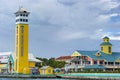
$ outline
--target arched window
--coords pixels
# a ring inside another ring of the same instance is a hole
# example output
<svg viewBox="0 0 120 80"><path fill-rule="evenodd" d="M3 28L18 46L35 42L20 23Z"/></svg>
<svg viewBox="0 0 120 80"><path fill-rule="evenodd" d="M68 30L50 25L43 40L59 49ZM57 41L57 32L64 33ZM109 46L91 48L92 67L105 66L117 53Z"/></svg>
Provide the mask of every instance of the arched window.
<svg viewBox="0 0 120 80"><path fill-rule="evenodd" d="M111 47L109 47L108 50L109 53L111 53Z"/></svg>

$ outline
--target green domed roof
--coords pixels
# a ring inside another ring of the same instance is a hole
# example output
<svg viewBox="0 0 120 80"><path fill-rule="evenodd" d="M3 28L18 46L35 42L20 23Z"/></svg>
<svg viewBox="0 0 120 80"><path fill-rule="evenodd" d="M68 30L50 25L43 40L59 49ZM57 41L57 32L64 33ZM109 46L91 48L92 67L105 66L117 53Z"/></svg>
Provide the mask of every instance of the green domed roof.
<svg viewBox="0 0 120 80"><path fill-rule="evenodd" d="M100 46L107 45L111 45L111 46L113 45L109 42L104 42L100 44Z"/></svg>

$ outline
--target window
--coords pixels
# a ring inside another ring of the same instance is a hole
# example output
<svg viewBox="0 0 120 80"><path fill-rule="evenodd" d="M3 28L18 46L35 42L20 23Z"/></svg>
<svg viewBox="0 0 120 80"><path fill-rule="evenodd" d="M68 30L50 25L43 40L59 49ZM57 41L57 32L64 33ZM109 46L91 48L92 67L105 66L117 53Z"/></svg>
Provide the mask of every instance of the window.
<svg viewBox="0 0 120 80"><path fill-rule="evenodd" d="M22 22L22 19L19 20Z"/></svg>
<svg viewBox="0 0 120 80"><path fill-rule="evenodd" d="M23 16L21 13L20 16Z"/></svg>
<svg viewBox="0 0 120 80"><path fill-rule="evenodd" d="M23 22L25 22L25 19L23 19Z"/></svg>
<svg viewBox="0 0 120 80"><path fill-rule="evenodd" d="M101 51L103 51L103 47L101 47Z"/></svg>
<svg viewBox="0 0 120 80"><path fill-rule="evenodd" d="M49 68L48 73L51 73L51 70Z"/></svg>
<svg viewBox="0 0 120 80"><path fill-rule="evenodd" d="M107 43L109 41L107 38Z"/></svg>
<svg viewBox="0 0 120 80"><path fill-rule="evenodd" d="M22 45L21 50L21 55L22 57L24 53L24 49Z"/></svg>
<svg viewBox="0 0 120 80"><path fill-rule="evenodd" d="M21 26L21 32L24 33L24 26Z"/></svg>
<svg viewBox="0 0 120 80"><path fill-rule="evenodd" d="M94 61L94 64L97 64L97 61Z"/></svg>
<svg viewBox="0 0 120 80"><path fill-rule="evenodd" d="M105 66L107 63L108 62L105 62Z"/></svg>
<svg viewBox="0 0 120 80"><path fill-rule="evenodd" d="M16 28L16 45L18 45L18 34L17 36L18 32L18 25Z"/></svg>
<svg viewBox="0 0 120 80"><path fill-rule="evenodd" d="M27 13L26 16L27 17L28 17Z"/></svg>
<svg viewBox="0 0 120 80"><path fill-rule="evenodd" d="M109 47L108 50L109 53L111 53L111 47Z"/></svg>
<svg viewBox="0 0 120 80"><path fill-rule="evenodd" d="M28 22L28 19L26 19L26 22Z"/></svg>
<svg viewBox="0 0 120 80"><path fill-rule="evenodd" d="M24 36L22 34L21 39L21 43L23 46L24 42Z"/></svg>
<svg viewBox="0 0 120 80"><path fill-rule="evenodd" d="M105 38L104 41L105 43Z"/></svg>
<svg viewBox="0 0 120 80"><path fill-rule="evenodd" d="M25 55L24 54L24 26L21 26L21 34L22 32L21 39L21 56Z"/></svg>
<svg viewBox="0 0 120 80"><path fill-rule="evenodd" d="M17 69L17 58L16 60L16 71Z"/></svg>
<svg viewBox="0 0 120 80"><path fill-rule="evenodd" d="M18 25L16 28L16 32L18 35Z"/></svg>
<svg viewBox="0 0 120 80"><path fill-rule="evenodd" d="M22 34L21 39L21 56L25 55L24 54L24 36Z"/></svg>
<svg viewBox="0 0 120 80"><path fill-rule="evenodd" d="M25 14L22 15L25 16Z"/></svg>
<svg viewBox="0 0 120 80"><path fill-rule="evenodd" d="M119 65L119 62L115 62L115 65Z"/></svg>
<svg viewBox="0 0 120 80"><path fill-rule="evenodd" d="M103 64L103 61L100 61L100 64Z"/></svg>
<svg viewBox="0 0 120 80"><path fill-rule="evenodd" d="M89 62L88 60L88 64L91 64L90 60Z"/></svg>
<svg viewBox="0 0 120 80"><path fill-rule="evenodd" d="M17 19L16 22L19 22L19 19Z"/></svg>
<svg viewBox="0 0 120 80"><path fill-rule="evenodd" d="M18 34L16 37L16 45L18 45Z"/></svg>
<svg viewBox="0 0 120 80"><path fill-rule="evenodd" d="M19 19L17 19L16 22L19 22Z"/></svg>

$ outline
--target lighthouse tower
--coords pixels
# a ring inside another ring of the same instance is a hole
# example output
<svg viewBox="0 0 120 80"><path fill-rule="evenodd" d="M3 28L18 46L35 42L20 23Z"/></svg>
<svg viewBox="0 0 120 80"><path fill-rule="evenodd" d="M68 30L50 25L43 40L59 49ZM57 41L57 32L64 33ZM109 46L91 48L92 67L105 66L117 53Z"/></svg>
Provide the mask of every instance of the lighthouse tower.
<svg viewBox="0 0 120 80"><path fill-rule="evenodd" d="M14 64L14 72L17 73L27 73L26 69L28 68L28 26L29 28L28 23L28 16L30 13L23 8L21 6L18 11L15 13L16 19L16 24L15 29L16 27L15 32L15 54L14 57L15 57L14 61L15 59Z"/></svg>

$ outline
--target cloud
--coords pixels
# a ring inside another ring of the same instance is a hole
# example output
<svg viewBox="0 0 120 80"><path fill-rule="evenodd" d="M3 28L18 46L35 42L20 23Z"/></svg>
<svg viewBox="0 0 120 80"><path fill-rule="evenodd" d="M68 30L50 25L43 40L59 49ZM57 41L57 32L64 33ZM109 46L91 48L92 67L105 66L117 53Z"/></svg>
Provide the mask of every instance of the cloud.
<svg viewBox="0 0 120 80"><path fill-rule="evenodd" d="M109 14L105 15L104 14L99 16L100 17L98 17L100 21L107 21L111 20L111 17L115 17L120 15L116 13L113 14Z"/></svg>
<svg viewBox="0 0 120 80"><path fill-rule="evenodd" d="M120 32L115 32L117 33L112 34L110 38L113 40L120 40Z"/></svg>
<svg viewBox="0 0 120 80"><path fill-rule="evenodd" d="M120 36L114 37L116 36L111 36L110 39L113 40L120 40Z"/></svg>
<svg viewBox="0 0 120 80"><path fill-rule="evenodd" d="M44 53L44 51L46 51L44 55L48 56L47 55L47 53L51 52L52 53L58 53L58 51L57 50L62 51L60 52L65 51L64 48L78 47L82 47L78 45L71 45L66 43L69 42L74 44L75 43L79 43L80 40L82 45L83 42L85 46L85 44L87 44L84 39L89 40L89 42L92 42L93 40L97 40L101 38L106 35L111 37L114 40L119 40L119 36L115 36L115 34L119 32L120 26L119 28L120 22L118 18L120 13L119 8L120 10L120 1L118 0L36 0L34 1L30 0L26 0L19 2L17 1L1 0L0 7L0 18L1 16L0 23L0 29L0 36L3 34L9 38L7 38L6 42L4 39L6 39L3 35L0 41L4 40L6 44L8 39L12 43L8 45L14 45L14 41L11 40L11 38L14 39L14 36L15 20L14 12L18 10L19 6L19 5L24 7L29 11L31 12L30 17L29 15L30 21L29 35L30 45L30 51L40 55L39 53ZM62 49L61 44L65 43L67 46ZM2 46L3 45L5 44L0 44L0 50ZM8 50L12 50L15 48L10 48ZM54 47L55 49L56 47L56 52L54 52ZM9 34L12 33L12 35ZM79 42L74 42L77 41ZM37 47L36 49L34 48Z"/></svg>
<svg viewBox="0 0 120 80"><path fill-rule="evenodd" d="M80 1L78 0L56 0L60 3L61 3L66 6L71 6L76 4Z"/></svg>
<svg viewBox="0 0 120 80"><path fill-rule="evenodd" d="M87 33L81 32L74 32L70 31L72 32L68 31L68 32L63 31L64 36L63 34L61 37L61 31L60 34L58 36L60 37L62 41L77 40L75 39L77 39L89 37L85 34Z"/></svg>

